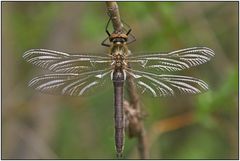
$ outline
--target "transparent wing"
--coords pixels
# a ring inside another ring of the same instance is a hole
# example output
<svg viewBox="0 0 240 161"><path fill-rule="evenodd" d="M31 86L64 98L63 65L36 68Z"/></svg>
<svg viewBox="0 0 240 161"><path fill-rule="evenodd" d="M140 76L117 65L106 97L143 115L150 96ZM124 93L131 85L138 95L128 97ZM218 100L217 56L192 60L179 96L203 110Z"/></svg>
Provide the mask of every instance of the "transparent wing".
<svg viewBox="0 0 240 161"><path fill-rule="evenodd" d="M125 71L135 79L137 87L141 88L141 93L147 92L151 93L154 97L163 96L171 96L179 93L180 94L184 93L187 94L195 94L200 93L208 89L208 85L203 81L196 78L184 76L174 75L158 75L151 73L134 70L129 69Z"/></svg>
<svg viewBox="0 0 240 161"><path fill-rule="evenodd" d="M133 56L129 56L128 61L130 64L132 68L139 68L150 69L154 69L162 71L178 71L183 69L190 68L190 67L202 64L210 60L214 55L214 51L208 48L204 47L194 47L192 48L188 48L175 51L166 53L151 54L147 55Z"/></svg>
<svg viewBox="0 0 240 161"><path fill-rule="evenodd" d="M108 69L109 70L101 70L83 73L82 74L72 73L51 74L48 74L33 78L29 83L29 86L34 88L35 89L44 93L56 94L74 96L80 96L92 90L93 88L103 86L106 81L106 80L110 80L110 74L112 70Z"/></svg>
<svg viewBox="0 0 240 161"><path fill-rule="evenodd" d="M24 53L23 57L26 61L35 65L51 71L63 73L81 73L84 71L90 71L94 69L103 69L108 68L111 61L110 57L97 56L89 55L85 55L69 54L67 53L50 50L44 49L33 49Z"/></svg>

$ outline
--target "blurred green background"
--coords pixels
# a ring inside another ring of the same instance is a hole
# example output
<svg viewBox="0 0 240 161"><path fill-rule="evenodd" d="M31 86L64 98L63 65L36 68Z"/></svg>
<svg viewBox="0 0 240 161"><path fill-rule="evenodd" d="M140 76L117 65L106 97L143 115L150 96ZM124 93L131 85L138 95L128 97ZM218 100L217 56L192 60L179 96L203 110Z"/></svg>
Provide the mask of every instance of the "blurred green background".
<svg viewBox="0 0 240 161"><path fill-rule="evenodd" d="M115 159L113 116L113 99L112 88L97 93L89 97L69 97L45 95L37 92L27 87L27 82L38 73L43 71L25 62L22 58L24 52L32 48L43 48L72 53L84 52L95 53L107 53L108 49L100 45L101 41L107 36L104 30L108 17L106 13L106 6L104 2L2 2L2 159ZM147 114L145 121L146 131L148 136L151 159L238 159L238 2L118 2L122 19L131 26L137 41L129 46L132 53L140 53L156 51L167 51L196 46L205 46L214 50L216 54L214 58L207 63L179 73L183 75L188 75L200 78L209 84L210 90L203 94L192 96L181 96L162 98L154 98L146 96L141 97L141 106ZM136 149L137 140L126 138L124 152L125 158L134 159L139 158Z"/></svg>

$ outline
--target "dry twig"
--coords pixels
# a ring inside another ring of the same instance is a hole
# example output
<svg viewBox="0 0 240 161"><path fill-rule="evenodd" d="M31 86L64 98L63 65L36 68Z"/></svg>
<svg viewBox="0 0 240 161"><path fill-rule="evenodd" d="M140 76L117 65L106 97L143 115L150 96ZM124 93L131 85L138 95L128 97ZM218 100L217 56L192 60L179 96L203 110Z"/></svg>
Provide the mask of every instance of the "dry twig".
<svg viewBox="0 0 240 161"><path fill-rule="evenodd" d="M138 148L140 156L141 159L145 159L149 158L149 154L148 149L146 136L144 126L142 119L142 114L140 106L139 96L138 96L134 82L132 77L128 75L127 77L127 81L128 91L130 99L130 105L129 103L125 101L124 106L125 113L128 117L128 123L129 121L128 127L128 131L129 137L137 137L138 141ZM117 3L112 1L110 2L106 2L108 13L111 18L112 24L113 24L113 28L115 33L123 32L123 27L120 16Z"/></svg>

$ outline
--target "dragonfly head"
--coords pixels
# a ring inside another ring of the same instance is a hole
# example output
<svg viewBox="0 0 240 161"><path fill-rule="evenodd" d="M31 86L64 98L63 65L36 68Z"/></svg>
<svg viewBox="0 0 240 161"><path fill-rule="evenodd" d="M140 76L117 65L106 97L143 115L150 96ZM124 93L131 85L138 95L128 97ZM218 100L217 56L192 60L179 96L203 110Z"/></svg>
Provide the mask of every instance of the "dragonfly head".
<svg viewBox="0 0 240 161"><path fill-rule="evenodd" d="M127 42L128 36L126 34L122 33L112 33L109 38L110 42L112 42L117 44L118 43L122 44L126 42Z"/></svg>

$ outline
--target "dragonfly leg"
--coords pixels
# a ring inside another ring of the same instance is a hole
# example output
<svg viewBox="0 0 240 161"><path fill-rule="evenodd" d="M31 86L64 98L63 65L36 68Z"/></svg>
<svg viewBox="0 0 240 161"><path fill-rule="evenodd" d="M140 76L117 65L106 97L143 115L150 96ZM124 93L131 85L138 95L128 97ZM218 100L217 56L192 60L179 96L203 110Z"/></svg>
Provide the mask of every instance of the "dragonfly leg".
<svg viewBox="0 0 240 161"><path fill-rule="evenodd" d="M105 30L109 37L111 35L109 31L108 32L108 28L111 18L112 17L110 17L105 28Z"/></svg>
<svg viewBox="0 0 240 161"><path fill-rule="evenodd" d="M106 42L109 37L108 37L104 39L101 44L103 46L110 47L111 45L106 43Z"/></svg>
<svg viewBox="0 0 240 161"><path fill-rule="evenodd" d="M127 44L129 44L135 42L136 40L135 36L132 34L130 34L129 37L131 36L132 38L132 40L127 42Z"/></svg>
<svg viewBox="0 0 240 161"><path fill-rule="evenodd" d="M111 35L109 31L108 32L108 28L111 18L112 17L110 17L105 28L105 32L107 33L108 37L102 41L101 45L103 46L110 47L110 46L111 45L106 43L107 39L109 39L110 34Z"/></svg>
<svg viewBox="0 0 240 161"><path fill-rule="evenodd" d="M130 29L128 31L126 28L122 28L126 31L126 35L129 35L129 38L133 38L131 40L126 43L129 44L135 41L136 41L136 39L134 35L132 34L131 33L132 29L131 28L127 23L122 20L120 21Z"/></svg>

